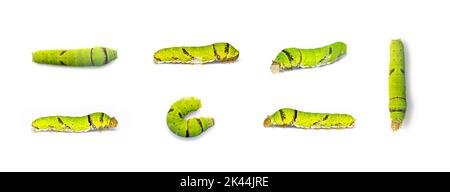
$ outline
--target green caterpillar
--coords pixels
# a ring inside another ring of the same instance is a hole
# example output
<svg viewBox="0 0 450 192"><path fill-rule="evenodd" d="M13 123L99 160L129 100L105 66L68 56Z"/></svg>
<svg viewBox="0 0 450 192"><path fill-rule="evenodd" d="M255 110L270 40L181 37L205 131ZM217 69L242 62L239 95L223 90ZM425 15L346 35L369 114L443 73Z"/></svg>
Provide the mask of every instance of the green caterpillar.
<svg viewBox="0 0 450 192"><path fill-rule="evenodd" d="M346 54L346 44L342 42L337 42L320 48L310 49L286 48L280 52L272 63L271 68L272 73L278 73L283 71L296 69L299 68L312 68L327 65L333 63L339 59Z"/></svg>
<svg viewBox="0 0 450 192"><path fill-rule="evenodd" d="M117 120L113 117L112 118L106 114L101 112L97 112L85 116L79 117L57 116L51 116L39 118L32 122L33 130L39 132L43 131L66 132L85 132L99 130L116 128L117 124L118 124Z"/></svg>
<svg viewBox="0 0 450 192"><path fill-rule="evenodd" d="M42 64L47 64L67 66L101 66L106 64L112 61L117 58L117 51L115 50L103 47L95 47L93 48L76 49L62 50L40 50L32 53L32 58L34 62Z"/></svg>
<svg viewBox="0 0 450 192"><path fill-rule="evenodd" d="M284 108L277 111L273 114L267 117L264 121L264 127L292 127L308 129L334 129L353 128L355 120L351 115L343 114L317 113L304 112L289 108Z"/></svg>
<svg viewBox="0 0 450 192"><path fill-rule="evenodd" d="M404 49L403 44L401 40L392 40L390 46L390 55L389 78L389 106L391 121L392 121L391 128L395 131L399 129L404 119L407 106L406 94L405 77L405 70Z"/></svg>
<svg viewBox="0 0 450 192"><path fill-rule="evenodd" d="M185 120L184 117L191 112L198 110L201 106L201 101L194 97L185 97L175 102L170 108L167 114L167 124L171 131L177 135L184 137L194 137L199 135L214 125L214 119L212 118L201 117L197 118L192 118Z"/></svg>
<svg viewBox="0 0 450 192"><path fill-rule="evenodd" d="M161 49L157 51L154 55L154 60L155 64L164 63L177 63L200 64L216 62L221 62L226 63L233 62L237 60L239 56L239 51L227 42L223 42L221 43L216 43L209 45L205 46L193 47L185 47L187 46L179 47L173 47Z"/></svg>

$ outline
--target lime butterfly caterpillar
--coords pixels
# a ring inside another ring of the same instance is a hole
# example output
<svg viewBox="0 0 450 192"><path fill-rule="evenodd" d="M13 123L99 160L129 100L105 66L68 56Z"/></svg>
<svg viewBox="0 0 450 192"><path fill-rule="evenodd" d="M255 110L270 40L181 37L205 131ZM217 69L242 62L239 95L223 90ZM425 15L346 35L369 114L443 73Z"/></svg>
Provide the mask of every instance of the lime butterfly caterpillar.
<svg viewBox="0 0 450 192"><path fill-rule="evenodd" d="M41 64L46 64L66 66L101 66L111 62L117 58L117 51L109 48L101 47L93 47L95 48L73 49L46 50L36 51L32 53L32 58L33 62Z"/></svg>
<svg viewBox="0 0 450 192"><path fill-rule="evenodd" d="M157 64L163 63L184 64L200 64L218 62L225 63L229 63L233 62L237 60L239 56L239 51L234 47L230 44L225 42L220 42L209 45L203 46L189 46L173 47L165 48L161 49L154 53L154 63Z"/></svg>
<svg viewBox="0 0 450 192"><path fill-rule="evenodd" d="M264 127L292 127L306 129L335 129L352 128L354 127L355 119L351 115L345 114L319 113L306 112L297 110L290 108L283 108L278 110L273 114L268 116L264 121Z"/></svg>
<svg viewBox="0 0 450 192"><path fill-rule="evenodd" d="M405 68L404 48L403 44L401 40L397 39L398 40L392 40L390 46L390 53L389 76L389 107L391 122L392 120L391 126L392 130L396 131L400 128L403 121L404 120L407 107L406 91Z"/></svg>
<svg viewBox="0 0 450 192"><path fill-rule="evenodd" d="M183 137L193 137L197 136L201 134L214 125L214 119L209 117L200 117L196 118L196 117L188 119L183 119L186 115L201 108L201 103L200 99L193 97L184 97L174 103L170 108L167 114L167 119L166 117L167 124L170 130L177 135Z"/></svg>
<svg viewBox="0 0 450 192"><path fill-rule="evenodd" d="M271 69L272 73L277 73L289 70L308 68L313 68L331 64L338 60L346 54L346 44L342 42L337 42L323 47L312 49L288 48L282 50L276 57L272 62Z"/></svg>
<svg viewBox="0 0 450 192"><path fill-rule="evenodd" d="M50 116L42 117L37 119L32 122L33 131L38 132L48 131L49 132L83 132L103 130L112 129L117 127L118 121L113 117L111 117L104 113L100 112L96 112L85 116L79 116L75 117L71 116Z"/></svg>

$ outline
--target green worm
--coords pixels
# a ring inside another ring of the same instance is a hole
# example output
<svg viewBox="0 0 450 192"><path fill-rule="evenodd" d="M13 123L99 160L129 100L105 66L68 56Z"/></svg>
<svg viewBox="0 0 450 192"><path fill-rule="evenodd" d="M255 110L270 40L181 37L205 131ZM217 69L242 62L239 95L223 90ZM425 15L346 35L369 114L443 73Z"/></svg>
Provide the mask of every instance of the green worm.
<svg viewBox="0 0 450 192"><path fill-rule="evenodd" d="M306 68L312 68L327 65L333 63L339 59L346 54L346 44L342 42L337 42L323 47L312 49L288 48L282 50L276 57L273 61L271 67L272 73L278 73L283 71L290 70Z"/></svg>
<svg viewBox="0 0 450 192"><path fill-rule="evenodd" d="M228 43L224 42L219 43L215 43L210 45L194 47L186 47L188 46L176 47L164 48L157 51L154 55L154 64L165 63L175 63L200 64L216 62L229 63L233 62L237 60L239 56L239 51L234 47Z"/></svg>
<svg viewBox="0 0 450 192"><path fill-rule="evenodd" d="M201 106L201 101L194 97L185 97L175 102L170 108L167 114L167 124L170 130L177 135L183 137L194 137L199 135L214 125L214 118L201 117L197 118L192 118L185 120L184 117L191 112L198 110Z"/></svg>
<svg viewBox="0 0 450 192"><path fill-rule="evenodd" d="M62 50L64 49L58 50L40 50L32 53L32 58L34 62L41 64L47 64L67 66L101 66L111 62L112 61L117 58L117 51L109 48L101 47L93 47L95 48L74 49Z"/></svg>
<svg viewBox="0 0 450 192"><path fill-rule="evenodd" d="M390 46L390 54L389 77L389 106L391 121L391 128L395 131L399 129L404 119L407 106L406 94L405 75L405 68L404 49L403 44L401 40L392 40Z"/></svg>
<svg viewBox="0 0 450 192"><path fill-rule="evenodd" d="M273 114L267 117L264 121L264 127L293 127L307 129L334 129L353 128L355 120L351 115L345 114L318 113L304 112L289 108L284 108L277 111Z"/></svg>
<svg viewBox="0 0 450 192"><path fill-rule="evenodd" d="M39 132L43 131L66 132L84 132L108 129L116 128L117 124L118 124L117 120L113 117L111 117L104 113L100 112L95 112L97 113L92 113L88 115L79 117L61 116L52 116L42 117L35 120L32 123L33 130Z"/></svg>

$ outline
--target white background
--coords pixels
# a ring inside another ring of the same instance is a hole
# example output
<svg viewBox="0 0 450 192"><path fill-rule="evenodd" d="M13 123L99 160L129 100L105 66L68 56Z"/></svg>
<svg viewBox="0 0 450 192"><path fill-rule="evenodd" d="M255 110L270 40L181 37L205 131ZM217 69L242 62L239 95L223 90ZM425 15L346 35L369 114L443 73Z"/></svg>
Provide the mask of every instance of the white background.
<svg viewBox="0 0 450 192"><path fill-rule="evenodd" d="M91 0L61 1L54 0L26 1L17 0L0 2L0 98L0 171L450 171L450 139L448 87L450 69L449 56L449 1L394 1L390 0L364 1L319 1L245 1L239 0L217 1L206 0L174 1L95 1ZM319 131L295 129L269 129L262 126L264 118L282 107L290 107L305 111L343 113L351 114L357 119L355 128L350 130ZM153 65L153 53L160 48L183 45L203 45L226 40L241 51L239 60L232 64L193 65ZM395 133L391 131L388 107L388 68L390 39L401 38L405 44L406 52L409 106L404 128ZM293 71L274 75L270 71L270 64L280 50L287 47L316 48L336 41L347 42L348 54L337 63L321 68ZM34 64L31 60L31 52L41 49L84 48L103 45L118 50L119 59L108 65L98 68L71 68ZM54 133L32 133L31 122L36 118L49 115L83 115L101 110L119 120L118 130L80 134ZM193 115L215 117L216 125L197 138L185 139L172 135L165 122L166 113L173 102L184 96L195 96L202 99L203 108Z"/></svg>

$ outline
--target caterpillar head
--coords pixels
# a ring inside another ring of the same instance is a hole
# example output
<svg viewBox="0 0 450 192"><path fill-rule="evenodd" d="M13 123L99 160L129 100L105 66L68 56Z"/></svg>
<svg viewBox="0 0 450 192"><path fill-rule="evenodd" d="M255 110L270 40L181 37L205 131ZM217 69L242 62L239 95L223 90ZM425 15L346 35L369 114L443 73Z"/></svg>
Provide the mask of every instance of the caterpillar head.
<svg viewBox="0 0 450 192"><path fill-rule="evenodd" d="M264 127L269 127L273 126L273 123L271 118L270 117L269 115L264 121Z"/></svg>
<svg viewBox="0 0 450 192"><path fill-rule="evenodd" d="M401 126L401 123L394 121L392 121L391 127L393 131L397 131Z"/></svg>
<svg viewBox="0 0 450 192"><path fill-rule="evenodd" d="M115 128L116 128L118 123L118 121L114 118L116 117L112 117L110 120L109 124L109 128L112 128L110 129Z"/></svg>
<svg viewBox="0 0 450 192"><path fill-rule="evenodd" d="M272 72L273 73L275 74L280 72L280 65L277 61L273 61L271 66L270 68Z"/></svg>

